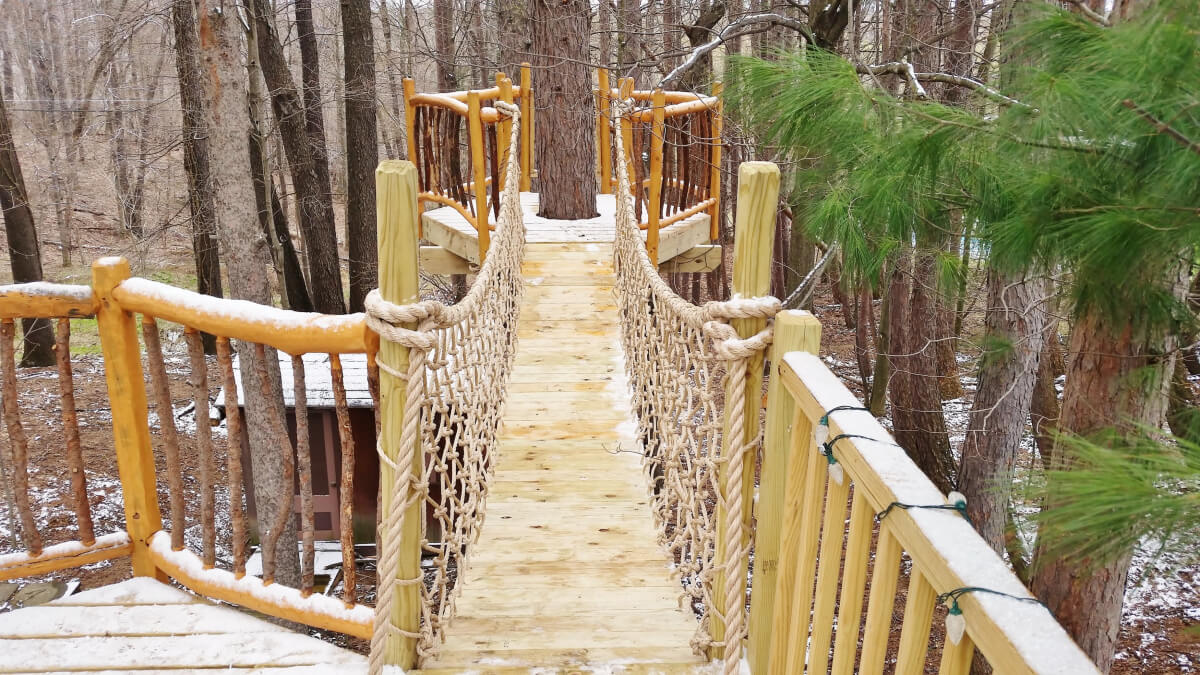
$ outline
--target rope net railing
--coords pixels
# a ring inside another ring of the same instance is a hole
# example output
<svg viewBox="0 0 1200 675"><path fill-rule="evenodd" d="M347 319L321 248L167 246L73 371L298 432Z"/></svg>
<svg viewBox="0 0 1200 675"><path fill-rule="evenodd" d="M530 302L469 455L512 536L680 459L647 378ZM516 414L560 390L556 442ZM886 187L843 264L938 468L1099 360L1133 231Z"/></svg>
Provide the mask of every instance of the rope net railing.
<svg viewBox="0 0 1200 675"><path fill-rule="evenodd" d="M379 555L379 591L371 653L371 673L379 673L384 665L387 638L398 635L415 640L418 659L432 657L454 612L454 602L470 551L483 522L496 441L516 346L518 313L524 288L520 273L525 235L519 198L520 163L516 152L510 155L495 241L466 297L451 307L433 300L400 306L384 300L377 289L366 298L367 324L385 340L408 348L409 362L403 373L381 358L379 368L407 383L400 448L395 460L381 455L381 460L393 469L394 480L380 489L389 493L393 506L381 524L383 547ZM422 575L399 580L401 548L412 544L401 539L407 512L421 514ZM393 625L393 609L403 586L420 583L420 629L412 631ZM493 105L512 118L512 142L519 137L520 115L518 107L498 101Z"/></svg>
<svg viewBox="0 0 1200 675"><path fill-rule="evenodd" d="M629 115L616 115L617 200L614 257L623 346L632 399L659 538L676 563L683 587L681 597L700 618L692 648L721 655L727 673L737 672L746 623L745 576L749 553L747 523L750 506L742 488L746 474L753 475L759 427L756 404L747 405L745 390L750 363L771 343L771 319L780 308L776 298L745 298L694 305L673 292L649 259L635 213L621 131ZM729 322L735 319L766 319L766 329L743 339Z"/></svg>

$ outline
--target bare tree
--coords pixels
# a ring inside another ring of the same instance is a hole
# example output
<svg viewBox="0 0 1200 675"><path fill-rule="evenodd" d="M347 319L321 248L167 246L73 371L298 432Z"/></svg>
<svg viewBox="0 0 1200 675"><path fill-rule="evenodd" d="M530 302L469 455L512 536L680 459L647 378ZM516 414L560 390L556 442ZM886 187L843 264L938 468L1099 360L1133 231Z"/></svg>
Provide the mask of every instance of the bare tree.
<svg viewBox="0 0 1200 675"><path fill-rule="evenodd" d="M347 169L346 236L349 261L350 311L362 311L365 296L377 283L376 219L374 170L379 161L375 109L376 98L374 48L369 0L341 0L345 72L345 91Z"/></svg>

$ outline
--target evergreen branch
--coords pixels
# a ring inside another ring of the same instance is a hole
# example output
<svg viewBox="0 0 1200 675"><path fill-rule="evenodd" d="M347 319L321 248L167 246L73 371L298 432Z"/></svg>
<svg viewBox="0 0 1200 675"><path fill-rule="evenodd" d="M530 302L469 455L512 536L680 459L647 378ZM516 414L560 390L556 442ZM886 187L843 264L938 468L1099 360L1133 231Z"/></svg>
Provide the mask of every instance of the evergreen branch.
<svg viewBox="0 0 1200 675"><path fill-rule="evenodd" d="M1141 118L1153 126L1158 133L1164 133L1181 145L1200 156L1200 143L1192 140L1166 122L1160 120L1150 112L1138 105L1132 99L1123 99L1122 105L1138 114Z"/></svg>
<svg viewBox="0 0 1200 675"><path fill-rule="evenodd" d="M855 68L858 73L867 75L892 74L904 77L919 100L926 100L928 96L924 88L920 83L914 68L907 60L903 60L874 65L856 64Z"/></svg>
<svg viewBox="0 0 1200 675"><path fill-rule="evenodd" d="M722 45L728 40L761 31L752 25L765 23L773 26L777 25L790 28L800 33L811 43L815 42L811 29L804 22L776 13L759 13L745 16L730 23L710 40L696 48L689 57L659 81L658 88L665 88L698 64L703 57Z"/></svg>

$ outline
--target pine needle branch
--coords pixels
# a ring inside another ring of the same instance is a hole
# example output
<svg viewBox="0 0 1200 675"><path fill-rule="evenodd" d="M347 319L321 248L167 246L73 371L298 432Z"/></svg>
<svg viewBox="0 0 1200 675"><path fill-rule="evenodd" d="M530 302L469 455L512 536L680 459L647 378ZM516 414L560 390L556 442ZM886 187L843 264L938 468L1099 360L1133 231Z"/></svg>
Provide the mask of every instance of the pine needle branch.
<svg viewBox="0 0 1200 675"><path fill-rule="evenodd" d="M1184 147L1200 156L1200 143L1192 140L1169 124L1160 120L1147 110L1138 105L1130 99L1123 99L1122 105L1138 114L1144 120L1151 124L1158 133L1164 133Z"/></svg>

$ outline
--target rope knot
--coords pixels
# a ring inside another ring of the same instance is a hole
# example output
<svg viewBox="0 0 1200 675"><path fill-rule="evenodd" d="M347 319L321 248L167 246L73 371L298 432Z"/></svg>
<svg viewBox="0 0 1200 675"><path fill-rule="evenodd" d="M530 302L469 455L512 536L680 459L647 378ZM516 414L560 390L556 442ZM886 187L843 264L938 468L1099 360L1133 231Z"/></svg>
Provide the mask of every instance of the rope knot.
<svg viewBox="0 0 1200 675"><path fill-rule="evenodd" d="M428 352L436 344L435 337L427 332L444 326L447 312L446 306L436 301L424 301L401 305L384 300L378 288L369 292L364 301L367 325L386 340L411 348ZM417 330L405 328L403 324L417 324Z"/></svg>
<svg viewBox="0 0 1200 675"><path fill-rule="evenodd" d="M759 318L770 319L783 309L781 301L772 296L745 298L735 296L729 300L723 301L710 301L701 306L704 316L707 320L727 321L734 319Z"/></svg>
<svg viewBox="0 0 1200 675"><path fill-rule="evenodd" d="M520 107L505 101L498 100L493 102L493 107L500 112L514 119L520 119Z"/></svg>

